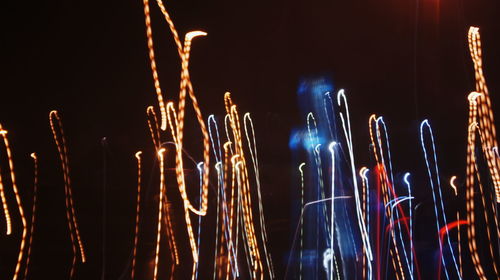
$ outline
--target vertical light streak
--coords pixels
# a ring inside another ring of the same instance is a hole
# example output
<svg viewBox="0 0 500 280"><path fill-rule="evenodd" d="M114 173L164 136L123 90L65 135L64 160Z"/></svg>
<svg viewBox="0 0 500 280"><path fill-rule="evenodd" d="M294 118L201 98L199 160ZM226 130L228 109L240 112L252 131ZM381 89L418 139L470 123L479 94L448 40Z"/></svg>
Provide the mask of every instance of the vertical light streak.
<svg viewBox="0 0 500 280"><path fill-rule="evenodd" d="M27 224L23 209L21 199L18 190L16 182L14 167L11 150L9 144L7 137L7 131L3 129L2 125L0 123L0 130L2 133L0 134L3 139L7 155L8 163L9 165L10 177L13 189L15 196L23 227L19 253L17 262L13 278L15 280L18 278L19 271L20 269L23 256L26 238L27 232Z"/></svg>
<svg viewBox="0 0 500 280"><path fill-rule="evenodd" d="M234 158L232 158L232 164L234 169L239 163L242 167L237 169L237 175L238 183L241 193L238 197L242 202L237 209L241 208L243 216L242 222L245 228L245 233L248 237L247 242L249 256L252 260L252 268L254 277L260 276L261 280L263 277L263 268L257 241L251 204L252 200L250 194L250 185L248 177L248 173L244 151L242 142L240 120L236 105L227 106L228 104L232 104L229 93L225 93L226 110L231 109L227 113L231 115L229 119L235 142L235 153L240 156L238 163L235 164Z"/></svg>
<svg viewBox="0 0 500 280"><path fill-rule="evenodd" d="M5 196L4 187L3 181L1 175L0 177L0 195L2 202L2 206L4 211L4 215L6 220L6 234L9 235L12 233L12 225L10 213L8 208L8 204ZM3 135L7 133L7 131L3 130L1 132L0 130L0 134Z"/></svg>
<svg viewBox="0 0 500 280"><path fill-rule="evenodd" d="M31 153L30 155L33 160L34 166L34 174L33 195L33 200L32 213L30 230L26 260L26 264L24 272L24 276L23 279L26 279L28 274L28 270L30 262L31 249L33 237L35 223L36 217L36 205L37 201L38 179L38 164L37 157L35 153Z"/></svg>
<svg viewBox="0 0 500 280"><path fill-rule="evenodd" d="M477 108L481 131L483 132L485 141L482 144L483 152L485 153L489 169L495 189L496 199L497 203L500 203L500 175L498 170L500 165L500 163L497 158L495 158L491 150L491 147L497 147L496 130L493 112L491 106L491 102L482 67L482 54L481 41L478 27L470 27L468 33L469 48L474 65L476 84L476 92L481 93L478 97Z"/></svg>
<svg viewBox="0 0 500 280"><path fill-rule="evenodd" d="M467 189L466 194L467 221L469 225L467 228L467 233L469 249L476 273L481 280L487 280L482 264L481 264L477 250L475 226L474 199L474 188L475 178L478 174L475 173L475 147L477 123L476 124L477 108L477 103L476 98L482 94L477 92L473 92L468 95L469 107L468 137L467 154L467 164L466 173L467 177L466 184Z"/></svg>
<svg viewBox="0 0 500 280"><path fill-rule="evenodd" d="M274 279L274 271L272 263L272 260L267 248L268 239L267 236L267 232L264 217L261 193L260 177L257 150L257 146L255 137L255 133L253 123L249 113L244 114L244 126L246 138L252 161L254 170L256 186L257 190L259 211L260 219L261 234L264 252L266 259L267 267L268 265L270 279ZM248 131L247 124L248 122L251 132L252 138L250 138Z"/></svg>
<svg viewBox="0 0 500 280"><path fill-rule="evenodd" d="M358 226L360 230L362 237L364 249L366 250L367 257L369 261L367 265L371 267L371 263L373 259L371 247L369 243L368 232L367 234L366 225L363 216L361 208L361 204L359 196L359 190L356 176L354 156L351 131L349 110L346 97L343 90L339 90L337 97L338 106L340 107L342 102L341 100L342 98L346 112L347 120L345 120L342 111L340 114L344 134L348 148L352 175L354 187L355 199L358 221Z"/></svg>
<svg viewBox="0 0 500 280"><path fill-rule="evenodd" d="M134 242L133 253L132 263L131 274L131 279L134 279L135 273L136 258L138 239L139 225L140 219L141 187L141 155L142 153L143 152L140 151L136 152L135 157L137 160L137 192L136 209L135 230Z"/></svg>
<svg viewBox="0 0 500 280"><path fill-rule="evenodd" d="M159 195L158 218L157 231L156 246L155 255L154 270L153 279L155 280L157 279L158 267L159 256L160 244L161 231L162 215L163 200L165 184L164 171L164 156L165 148L161 148L158 152L158 155L160 163L160 186Z"/></svg>
<svg viewBox="0 0 500 280"><path fill-rule="evenodd" d="M413 279L414 267L414 255L413 234L413 219L412 210L413 212L412 203L412 199L410 199L409 202L409 214L410 234L409 232L410 238L410 259L411 257L410 264L410 278ZM408 197L412 197L411 186L408 178L409 178L410 174L408 171L404 176L403 180L407 186L408 192Z"/></svg>
<svg viewBox="0 0 500 280"><path fill-rule="evenodd" d="M367 175L366 175L369 171L369 169L365 167L362 167L359 172L359 176L361 177L362 186L363 190L363 217L365 220L366 225L367 239L370 246L371 246L370 235L370 202L369 181ZM363 279L366 279L366 272L369 280L373 279L373 269L372 265L368 266L368 273L366 271L365 263L370 261L366 256L363 260ZM373 257L373 251L372 254Z"/></svg>
<svg viewBox="0 0 500 280"><path fill-rule="evenodd" d="M54 110L49 113L49 119L53 137L57 147L62 166L66 199L66 215L72 244L73 254L73 258L70 273L70 279L73 277L77 254L76 250L78 246L82 263L86 263L85 251L79 233L77 219L75 213L73 202L70 176L69 171L69 166L68 151L61 118L56 110ZM57 126L59 130L57 133L55 121L57 121Z"/></svg>
<svg viewBox="0 0 500 280"><path fill-rule="evenodd" d="M203 162L199 162L197 165L197 169L199 174L199 203L201 206L202 200L202 181L203 173L202 175L203 170L201 166L203 165ZM201 234L201 220L202 216L200 214L198 217L197 242L197 254L199 255L200 246ZM194 269L192 278L197 280L198 276L198 268L199 262L195 262L193 265Z"/></svg>
<svg viewBox="0 0 500 280"><path fill-rule="evenodd" d="M166 111L161 90L156 63L155 56L153 40L150 15L149 0L143 0L143 6L145 17L145 21L147 41L149 59L153 77L155 89L160 109L161 117L161 129L166 131L167 121Z"/></svg>
<svg viewBox="0 0 500 280"><path fill-rule="evenodd" d="M392 163L390 144L387 128L382 116L377 119L377 129L379 144L381 140L380 135L379 122L383 128L385 138L385 142L387 147L387 152L389 167L389 173L390 177L386 177L386 179L390 179L386 184L388 196L390 200L390 194L392 191L392 198L397 198L397 193L396 195ZM411 269L410 262L408 258L406 246L403 238L402 233L401 223L397 223L399 234L400 243L402 247L404 259L406 263L409 272ZM405 276L401 263L399 260L399 251L396 243L394 242L397 258L398 256L398 263L401 270L401 275L404 280ZM400 220L404 213L401 206L399 205L395 215L397 220ZM385 168L385 158L382 151L382 145L380 144L382 162ZM407 230L409 235L409 230L407 224L405 224ZM390 218L392 222L394 222L392 214Z"/></svg>
<svg viewBox="0 0 500 280"><path fill-rule="evenodd" d="M182 154L182 141L179 137L179 124L176 112L173 103L169 102L167 105L167 114L169 126L171 130L172 137L175 143L176 159L176 174L179 191L183 200L185 222L192 253L193 261L198 262L198 257L191 220L189 213L189 209L197 215L206 215L206 210L208 195L208 185L204 186L203 196L202 197L203 201L201 211L196 210L191 204L187 196L185 182ZM207 169L205 165L204 169ZM206 164L208 164L207 160Z"/></svg>
<svg viewBox="0 0 500 280"><path fill-rule="evenodd" d="M303 246L303 217L301 214L300 219L300 235L299 239L300 239L299 260L299 279L302 279L302 266ZM304 173L303 168L306 164L304 162L300 164L298 170L299 168L301 183L301 188L300 186L301 192L301 202L300 207L301 211L303 211L304 203Z"/></svg>
<svg viewBox="0 0 500 280"><path fill-rule="evenodd" d="M331 196L332 194L331 203L331 207L330 230L330 240L331 251L332 257L330 261L330 279L334 279L333 276L333 269L335 268L337 280L341 279L338 266L334 249L334 234L335 228L334 223L335 217L334 212L335 206L334 201L335 203L335 151L334 147L338 144L335 142L331 142L328 147L329 152L330 150L332 162L331 163Z"/></svg>
<svg viewBox="0 0 500 280"><path fill-rule="evenodd" d="M307 115L306 123L307 121L307 126L310 145L315 161L319 187L320 193L320 199L325 199L326 197L323 181L323 177L322 168L321 158L319 148L320 144L318 138L318 132L317 125L316 121L312 112ZM328 224L329 223L328 219L327 210L326 204L323 204L322 211L323 209L323 215L326 221L325 226L326 235L330 235Z"/></svg>
<svg viewBox="0 0 500 280"><path fill-rule="evenodd" d="M160 149L159 148L161 144L160 135L160 129L158 125L156 114L152 106L148 106L146 111L148 118L148 125L153 143L156 149Z"/></svg>
<svg viewBox="0 0 500 280"><path fill-rule="evenodd" d="M463 274L462 262L461 243L461 238L460 223L458 223L457 228L458 248L458 258L460 275L462 276ZM456 197L458 197L458 189L455 183L457 176L452 176L450 179L450 185L454 191ZM456 213L457 219L457 221L460 221L460 211L458 208Z"/></svg>
<svg viewBox="0 0 500 280"><path fill-rule="evenodd" d="M370 136L376 161L381 170L380 170L378 178L381 186L384 200L384 204L387 204L391 199L389 188L393 185L392 174L392 165L390 157L390 149L387 131L384 123L382 117L377 118L373 113L369 119L369 124ZM392 241L394 247L389 249L391 256L391 260L393 268L396 273L396 279L402 278L404 280L404 273L398 249L394 228L391 232ZM387 173L387 169L383 153L379 121L382 124L385 132L386 142L389 158L389 171L392 178L388 178ZM372 123L375 123L375 129L377 137L377 141L376 144L374 139ZM393 221L393 217L387 208L386 215L390 220L392 224ZM380 274L380 267L378 267L377 275L379 280ZM377 145L379 146L380 154L380 159L377 152ZM396 212L397 219L399 219L399 214Z"/></svg>
<svg viewBox="0 0 500 280"><path fill-rule="evenodd" d="M218 127L213 114L208 117L208 130L213 151L216 161L215 167L217 172L218 185L217 194L217 205L216 238L215 254L214 275L214 280L216 274L217 252L218 247L217 244L218 240L219 218L222 214L222 227L224 235L221 240L225 237L226 243L226 247L229 253L228 256L234 278L239 277L239 270L235 256L236 256L234 247L228 233L225 229L229 228L229 219L227 207L227 203L225 189L225 183L224 176L226 176L224 169L228 166L221 168L223 160ZM216 142L214 139L211 127L211 123L215 129ZM223 197L221 201L219 201L219 196ZM220 209L222 206L222 213L220 214ZM223 148L227 148L225 144ZM228 144L230 148L230 142Z"/></svg>
<svg viewBox="0 0 500 280"><path fill-rule="evenodd" d="M433 194L434 208L436 219L437 233L439 234L440 227L439 224L439 218L438 209L440 205L443 222L448 232L447 224L448 224L447 220L443 201L442 196L438 165L435 144L432 129L428 121L429 120L423 120L420 126L420 137L422 149L423 150L426 163L427 171L431 188ZM427 127L431 141L432 152L433 158L435 175L436 179L436 186L434 186L434 182L431 170L430 164L425 146L424 133L424 127ZM462 279L459 270L454 251L449 236L447 236L447 241L452 257L456 272L459 278ZM444 270L446 276L449 280L449 275L446 268L446 264L443 256L441 256L442 261L445 268ZM435 188L437 188L438 194L440 197L436 198L436 193ZM439 243L440 249L442 249L443 245L440 240ZM439 198L439 205L437 204Z"/></svg>

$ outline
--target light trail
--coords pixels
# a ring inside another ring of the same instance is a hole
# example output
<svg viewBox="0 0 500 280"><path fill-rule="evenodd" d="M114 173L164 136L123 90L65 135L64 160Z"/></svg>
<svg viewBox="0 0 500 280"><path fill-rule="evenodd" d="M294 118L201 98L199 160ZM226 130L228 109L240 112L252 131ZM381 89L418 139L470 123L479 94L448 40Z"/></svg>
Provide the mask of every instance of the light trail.
<svg viewBox="0 0 500 280"><path fill-rule="evenodd" d="M4 215L6 220L6 234L9 235L12 233L12 223L10 214L7 201L5 195L4 186L2 176L0 176L0 195L2 202L2 206L4 211ZM0 134L3 138L3 135L7 134L7 130L2 130L1 129Z"/></svg>
<svg viewBox="0 0 500 280"><path fill-rule="evenodd" d="M162 214L163 200L165 184L164 167L164 156L165 148L162 148L158 151L158 155L160 163L160 186L159 195L158 218L157 229L156 248L155 253L154 270L153 279L155 280L157 279L158 269L159 256L160 244L161 230L162 218Z"/></svg>
<svg viewBox="0 0 500 280"><path fill-rule="evenodd" d="M134 239L133 254L132 262L131 275L131 279L134 279L135 273L136 257L138 240L139 226L140 219L141 187L141 155L142 153L143 152L139 151L135 153L135 157L137 160L137 191L136 208L135 231Z"/></svg>
<svg viewBox="0 0 500 280"><path fill-rule="evenodd" d="M37 158L36 153L31 153L30 156L33 160L34 165L34 169L33 192L33 200L32 213L30 231L29 237L27 254L26 258L26 262L23 279L26 279L28 274L28 270L30 262L31 249L36 218L36 206L37 202L38 180L38 162Z"/></svg>
<svg viewBox="0 0 500 280"><path fill-rule="evenodd" d="M378 174L378 178L383 195L384 204L387 204L391 199L388 185L394 180L388 181L390 180L387 176L385 160L383 154L379 121L381 117L377 118L373 113L369 119L369 124L370 138L372 143L374 155L378 166L381 170ZM395 234L393 229L391 235L393 244L393 248L388 248L391 255L391 261L396 275L396 279L399 280L400 276L404 280L404 273L400 258ZM376 144L374 139L372 123L375 123L375 129L377 137L377 141ZM393 218L389 210L386 210L386 215L390 220L392 224ZM377 276L377 280L380 280L380 264L377 264L378 268ZM388 141L386 132L386 142L388 153L390 155L389 141ZM389 170L392 174L392 164L389 155ZM377 151L377 143L380 151L380 159ZM386 128L384 122L382 121L384 129ZM399 219L399 215L396 211L397 219ZM380 220L379 216L376 220ZM379 242L378 237L376 242Z"/></svg>
<svg viewBox="0 0 500 280"><path fill-rule="evenodd" d="M442 219L446 228L448 223L444 206L440 180L439 175L439 171L434 138L432 129L427 119L420 124L420 135L421 145L424 155L426 163L427 171L432 192L433 196L434 207L434 211L436 216L436 224L438 233L439 233L440 227L438 208L440 207ZM427 128L431 142L432 151L432 155L436 184L435 186L431 170L429 159L425 145L424 132L424 127L428 127ZM459 279L462 279L460 275L460 271L456 260L454 251L449 236L447 236L447 243L449 247L451 253L454 266ZM445 267L444 271L447 278L449 280L449 275L446 268L446 264L445 260L443 256L441 256L442 262ZM441 242L439 242L440 250L442 249L443 245ZM436 187L438 196L436 196Z"/></svg>
<svg viewBox="0 0 500 280"><path fill-rule="evenodd" d="M362 194L363 200L362 204L363 206L363 217L365 221L366 225L368 241L371 247L370 234L370 202L369 181L366 175L369 171L369 169L365 167L362 167L359 172L359 175L361 179L363 191L363 196ZM367 279L371 280L373 277L373 267L368 265L368 273L366 270L366 261L370 262L366 256L363 260L363 279L369 278Z"/></svg>
<svg viewBox="0 0 500 280"><path fill-rule="evenodd" d="M415 255L414 251L413 238L413 217L412 213L413 209L412 204L413 199L409 199L409 214L410 234L410 259L411 257L410 264L410 278L413 279L414 267L414 255ZM403 180L407 186L408 192L408 197L412 197L411 186L408 177L410 177L410 173L408 171L404 176Z"/></svg>
<svg viewBox="0 0 500 280"><path fill-rule="evenodd" d="M300 225L300 233L299 240L300 238L299 258L299 279L302 279L302 266L303 246L303 219L302 214L299 220ZM300 208L303 209L304 205L304 173L303 168L306 164L304 162L300 164L298 169L299 169L301 181L301 188L300 186L301 192L301 199Z"/></svg>
<svg viewBox="0 0 500 280"><path fill-rule="evenodd" d="M86 263L85 251L80 236L74 208L72 195L71 182L69 171L69 166L68 151L61 118L56 110L54 110L49 113L49 119L53 137L57 147L62 166L66 200L66 216L72 244L73 256L72 264L70 272L70 279L73 278L76 261L77 249L78 247L80 254L82 263ZM57 129L55 123L57 121Z"/></svg>
<svg viewBox="0 0 500 280"><path fill-rule="evenodd" d="M476 273L481 280L487 280L482 264L481 264L477 250L477 245L475 227L475 215L474 211L475 207L474 202L474 188L475 178L478 174L475 173L476 166L475 153L475 147L477 123L476 124L477 110L477 103L476 99L481 93L473 92L468 95L469 107L468 143L467 146L467 166L466 171L467 175L466 184L466 195L467 221L469 225L467 228L468 243L471 256Z"/></svg>
<svg viewBox="0 0 500 280"><path fill-rule="evenodd" d="M355 166L353 147L352 140L352 135L351 131L349 110L347 100L343 90L339 90L337 97L338 106L340 107L343 99L344 108L346 112L347 120L343 118L345 117L341 111L340 114L344 134L349 152L350 163L354 188L356 208L357 209L358 225L362 236L363 246L366 251L368 261L369 270L371 270L371 263L373 259L372 250L370 244L365 222L363 216L362 209L356 175Z"/></svg>
<svg viewBox="0 0 500 280"><path fill-rule="evenodd" d="M267 246L268 241L263 209L261 193L260 177L259 170L259 165L257 151L257 145L255 137L255 133L253 123L249 113L245 113L244 116L244 126L246 138L252 161L254 170L256 186L258 198L258 203L260 220L261 234L262 242L267 265L268 266L270 279L274 279L275 277L271 257L268 251ZM248 129L247 125L248 123L251 131L252 138L249 137Z"/></svg>
<svg viewBox="0 0 500 280"><path fill-rule="evenodd" d="M18 257L13 279L16 280L18 277L19 272L21 267L26 239L27 231L27 223L22 206L22 202L19 193L17 185L16 180L13 161L12 154L7 136L7 131L3 129L2 125L0 123L0 131L3 131L0 134L3 140L6 151L9 166L10 176L11 181L13 190L15 195L17 205L19 213L21 217L22 225L23 226L22 235Z"/></svg>
<svg viewBox="0 0 500 280"><path fill-rule="evenodd" d="M457 226L458 249L458 258L460 275L463 277L462 257L461 246L461 239L460 222ZM455 183L457 176L452 176L450 179L450 185L453 189L456 197L458 197L458 188ZM460 221L460 211L461 210L457 209L456 218L457 216L457 221Z"/></svg>
<svg viewBox="0 0 500 280"><path fill-rule="evenodd" d="M492 180L494 185L497 203L500 203L500 176L499 172L500 162L493 154L490 147L498 147L496 135L496 130L493 111L492 112L491 102L482 67L482 54L481 41L479 32L479 28L471 26L469 29L468 34L469 49L474 66L476 85L476 92L481 93L481 95L477 97L477 107L476 108L482 133L485 141L481 143L488 164L488 168L492 177ZM495 265L495 270L498 277L498 273Z"/></svg>
<svg viewBox="0 0 500 280"><path fill-rule="evenodd" d="M149 59L153 77L155 90L156 92L158 103L160 108L161 118L161 129L166 131L167 120L166 111L161 90L161 88L156 64L152 32L150 14L149 0L143 0L143 8L145 16L145 21L147 41Z"/></svg>
<svg viewBox="0 0 500 280"><path fill-rule="evenodd" d="M336 275L337 279L340 280L341 278L338 266L334 249L334 235L335 227L334 223L335 219L334 211L335 207L334 200L335 202L335 166L336 168L335 161L335 149L334 149L337 144L336 142L331 142L328 147L331 154L331 193L331 208L330 231L330 243L331 253L332 257L330 263L330 279L334 280L333 275L333 270L335 267Z"/></svg>

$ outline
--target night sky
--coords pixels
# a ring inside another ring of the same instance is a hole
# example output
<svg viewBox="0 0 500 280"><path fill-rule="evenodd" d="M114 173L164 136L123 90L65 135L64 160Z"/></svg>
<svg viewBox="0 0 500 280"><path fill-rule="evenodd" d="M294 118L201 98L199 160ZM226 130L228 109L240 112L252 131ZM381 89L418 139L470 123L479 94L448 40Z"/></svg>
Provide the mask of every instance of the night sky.
<svg viewBox="0 0 500 280"><path fill-rule="evenodd" d="M165 2L181 36L192 30L205 30L209 36L195 40L190 59L191 78L204 116L224 114L223 93L229 90L241 112L251 112L254 119L261 165L263 198L272 254L279 276L283 274L291 237L290 202L288 198L296 176L288 144L291 128L304 125L306 117L299 114L296 91L300 78L324 75L332 78L336 88L345 88L349 102L358 165L368 163L368 117L373 113L384 116L391 134L391 146L397 171L424 174L424 165L418 141L418 123L428 117L434 129L443 178L458 174L460 183L464 181L468 105L466 97L474 88L474 73L467 46L467 30L470 25L479 26L483 45L484 69L495 112L499 112L500 70L500 1L467 0L265 1L173 1ZM144 249L154 237L155 208L154 193L157 189L154 179L154 150L147 127L146 106L157 105L148 57L142 1L47 1L9 1L3 5L0 28L2 40L0 122L9 133L24 208L30 219L33 186L31 152L39 154L40 168L39 204L30 271L33 279L66 279L70 265L71 250L65 218L62 171L48 121L49 110L57 109L62 117L70 152L70 163L76 209L82 236L88 251L88 264L77 266L76 279L100 279L102 274L103 240L105 235L105 279L119 279L127 269L134 234L136 186L135 151L144 150L146 199L145 226ZM171 34L154 0L151 4L152 23L159 74L165 99L177 100L180 74L180 62ZM14 216L14 236L5 237L3 217L0 221L0 279L9 279L15 264L21 228L19 217ZM188 110L186 147L197 160L201 160L201 145L188 139L201 139L192 109ZM8 186L9 205L15 210L14 195ZM7 176L6 159L0 161L3 176ZM103 184L106 190L103 209Z"/></svg>

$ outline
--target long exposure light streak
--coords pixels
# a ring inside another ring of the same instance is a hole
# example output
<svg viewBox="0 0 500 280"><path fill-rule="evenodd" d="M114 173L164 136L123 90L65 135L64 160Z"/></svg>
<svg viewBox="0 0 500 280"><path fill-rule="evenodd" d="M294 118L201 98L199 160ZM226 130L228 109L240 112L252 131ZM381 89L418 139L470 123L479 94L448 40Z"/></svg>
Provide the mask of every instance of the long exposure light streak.
<svg viewBox="0 0 500 280"><path fill-rule="evenodd" d="M409 199L409 214L410 234L409 232L410 238L410 278L413 279L414 265L414 255L413 234L413 217L412 213L413 209L412 204L413 199ZM407 187L408 191L408 197L412 197L411 186L408 178L410 177L410 173L409 172L405 173L405 174L403 179Z"/></svg>
<svg viewBox="0 0 500 280"><path fill-rule="evenodd" d="M135 273L136 258L138 239L139 228L140 216L141 191L141 155L142 153L143 152L139 151L135 153L135 157L137 161L137 190L136 209L135 230L132 261L131 274L131 279L134 279Z"/></svg>
<svg viewBox="0 0 500 280"><path fill-rule="evenodd" d="M1 175L0 177L0 196L2 201L2 205L6 222L6 234L9 235L12 233L12 223L10 214L7 201L6 198L4 189L4 185L3 180ZM5 130L1 130L0 133L2 135L6 134L8 132Z"/></svg>
<svg viewBox="0 0 500 280"><path fill-rule="evenodd" d="M9 166L10 176L12 187L14 192L19 213L21 217L22 225L23 228L19 252L16 266L13 278L15 280L17 279L21 267L26 239L27 231L27 223L22 206L22 202L19 193L17 185L16 180L12 155L7 136L7 131L3 129L2 125L0 123L0 131L3 131L0 134L2 138L4 143L8 161Z"/></svg>
<svg viewBox="0 0 500 280"><path fill-rule="evenodd" d="M328 147L331 154L331 191L331 206L330 229L330 251L332 256L330 266L330 279L334 280L333 275L333 271L335 267L336 276L338 280L342 279L339 270L334 250L334 244L335 244L334 240L335 224L334 226L335 216L334 212L335 206L335 166L335 146L338 144L335 142L331 142Z"/></svg>
<svg viewBox="0 0 500 280"><path fill-rule="evenodd" d="M249 113L245 113L244 116L244 126L246 138L252 161L254 170L256 186L258 198L258 206L259 210L261 234L263 247L266 258L266 262L268 267L270 279L274 279L274 271L272 263L271 257L268 251L267 246L268 241L263 209L262 200L260 179L259 168L259 164L257 152L257 145L255 137L254 125ZM249 129L251 132L252 138L249 137ZM246 125L249 124L249 126ZM250 129L247 128L250 127Z"/></svg>
<svg viewBox="0 0 500 280"><path fill-rule="evenodd" d="M165 148L161 148L158 152L158 154L160 165L160 183L158 211L157 235L156 240L156 248L155 253L154 268L153 279L155 280L157 279L158 269L159 256L160 246L161 228L162 220L162 212L164 192L165 185L164 166L164 158Z"/></svg>
<svg viewBox="0 0 500 280"><path fill-rule="evenodd" d="M381 135L379 122L380 124L381 117L377 118L374 114L369 117L369 125L370 137L377 166L381 169L378 177L378 181L382 190L384 200L384 204L386 204L391 200L389 188L392 184L393 180L387 177L387 169L383 153ZM389 249L391 256L391 261L396 275L396 279L405 279L397 244L394 228L391 232L393 247ZM392 174L392 166L390 158L390 149L385 124L382 120L383 127L385 132L387 151L389 155L389 166L390 174ZM393 224L393 217L389 211L389 209L386 210L386 215ZM372 123L375 123L375 130L377 137L377 141L375 142ZM380 264L377 264L378 268L377 276L377 280L380 280ZM396 219L399 219L398 211L396 211ZM379 156L377 150L377 146L379 147L380 157ZM378 237L376 242L379 242ZM377 220L379 220L378 216Z"/></svg>
<svg viewBox="0 0 500 280"><path fill-rule="evenodd" d="M38 162L37 158L36 153L31 153L30 156L33 160L33 164L34 169L33 176L33 201L31 221L30 230L26 260L26 264L25 266L23 279L27 278L30 261L31 250L32 246L33 236L35 226L36 216L37 193L38 189Z"/></svg>
<svg viewBox="0 0 500 280"><path fill-rule="evenodd" d="M71 183L69 169L68 151L61 119L57 111L54 110L49 113L49 119L53 137L57 147L62 168L65 189L66 203L66 214L71 241L72 242L73 256L72 264L70 272L70 279L72 279L74 272L76 262L77 248L79 249L82 264L86 262L85 251L80 236L73 203Z"/></svg>
<svg viewBox="0 0 500 280"><path fill-rule="evenodd" d="M366 224L366 229L368 241L371 247L370 234L370 200L369 181L367 175L369 169L365 167L362 167L359 172L359 175L361 179L363 192L362 197L362 204L363 218ZM373 277L373 269L372 265L366 267L366 262L371 262L366 255L363 260L363 275L362 279L367 279L371 280ZM365 255L366 253L366 249L364 249ZM365 270L368 268L368 271ZM373 251L372 254L373 257Z"/></svg>
<svg viewBox="0 0 500 280"><path fill-rule="evenodd" d="M500 162L493 154L491 148L498 146L496 135L496 130L493 112L491 106L491 102L482 67L482 54L481 41L478 27L470 27L468 34L469 49L474 66L476 85L476 92L481 93L481 95L477 97L477 108L480 128L485 140L482 144L483 151L486 157L488 166L492 179L494 185L497 203L500 203L500 176L499 172Z"/></svg>
<svg viewBox="0 0 500 280"><path fill-rule="evenodd" d="M299 240L300 238L299 257L299 279L302 279L302 267L303 247L303 218L301 214L299 221L300 231ZM306 164L304 162L299 165L300 181L301 182L300 187L300 194L301 192L300 199L300 209L302 210L304 206L304 172L303 168Z"/></svg>
<svg viewBox="0 0 500 280"><path fill-rule="evenodd" d="M460 222L457 226L458 254L458 259L460 274L463 278L462 256L461 241L461 239ZM454 191L455 196L458 197L458 188L455 183L457 176L452 176L450 179L450 185ZM460 211L458 208L456 214L457 221L460 221Z"/></svg>
<svg viewBox="0 0 500 280"><path fill-rule="evenodd" d="M439 171L436 152L435 144L433 132L428 120L424 120L420 125L420 136L421 146L423 151L426 164L429 181L433 195L434 209L436 220L437 232L439 233L440 227L441 229L438 209L440 206L441 215L444 225L448 232L447 226L448 222L447 221L446 214L443 201L443 195L442 195ZM433 168L434 172L431 171L431 165L425 143L424 129L427 128L429 137L431 141L432 153ZM449 236L447 236L447 243L449 247L452 257L453 262L458 278L461 279L460 273L453 248ZM440 257L445 267L444 271L447 278L449 280L449 275L446 268L446 264L445 260L443 256ZM439 243L440 251L443 246L440 240ZM435 174L435 182L432 175L432 174ZM436 194L436 190L437 188L437 197Z"/></svg>
<svg viewBox="0 0 500 280"><path fill-rule="evenodd" d="M477 111L477 97L481 95L479 92L473 92L468 95L469 107L468 142L467 147L466 190L466 195L467 221L469 225L467 228L468 243L471 256L477 276L482 280L486 280L487 279L477 251L477 246L475 226L475 215L474 211L475 207L474 198L474 188L476 175L475 150L476 133L477 125L476 121Z"/></svg>
<svg viewBox="0 0 500 280"><path fill-rule="evenodd" d="M357 181L353 148L351 131L349 110L346 97L343 90L339 90L337 97L338 106L341 106L342 100L346 111L347 120L345 120L342 111L340 114L344 134L349 152L350 163L354 187L355 200L357 212L358 221L358 225L361 233L364 249L366 252L369 263L368 261L369 270L371 270L371 263L373 259L372 252L371 248L364 218L363 219L362 209Z"/></svg>

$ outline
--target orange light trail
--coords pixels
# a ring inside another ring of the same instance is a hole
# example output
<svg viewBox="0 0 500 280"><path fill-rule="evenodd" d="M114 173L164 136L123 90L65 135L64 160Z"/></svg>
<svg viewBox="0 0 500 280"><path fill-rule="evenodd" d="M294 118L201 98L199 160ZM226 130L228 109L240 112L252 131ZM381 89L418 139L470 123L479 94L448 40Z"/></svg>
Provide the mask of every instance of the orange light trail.
<svg viewBox="0 0 500 280"><path fill-rule="evenodd" d="M65 190L66 216L70 233L71 243L72 241L73 258L70 273L70 280L73 276L76 262L77 248L78 247L80 253L82 264L86 261L84 249L80 236L76 217L74 209L72 196L70 175L69 172L69 167L68 152L63 128L61 119L57 111L55 109L49 113L49 119L53 137L57 147L62 166ZM57 132L55 121L60 132Z"/></svg>
<svg viewBox="0 0 500 280"><path fill-rule="evenodd" d="M3 129L2 125L0 123L0 131L2 131L1 136L3 139L7 155L10 173L10 177L17 204L18 208L21 218L23 228L22 232L22 236L18 258L13 278L13 280L17 280L20 269L23 256L26 238L27 232L27 224L22 205L21 199L18 190L16 182L14 167L11 150L9 144L7 137L7 131Z"/></svg>
<svg viewBox="0 0 500 280"><path fill-rule="evenodd" d="M475 145L477 122L476 124L477 104L476 98L481 94L476 92L471 92L468 97L469 103L469 117L468 134L467 157L467 166L466 171L467 175L466 184L466 197L467 219L469 226L467 228L468 244L475 270L480 280L487 280L482 264L481 264L477 250L475 226L474 201L474 192L475 174Z"/></svg>
<svg viewBox="0 0 500 280"><path fill-rule="evenodd" d="M25 270L24 271L24 275L23 279L27 278L31 252L31 248L33 237L35 223L36 217L36 206L37 200L38 178L38 162L37 157L35 153L31 153L31 155L30 155L33 160L34 166L34 175L33 200L32 213L30 230L27 253Z"/></svg>
<svg viewBox="0 0 500 280"><path fill-rule="evenodd" d="M484 143L482 143L483 152L485 153L488 165L488 168L491 174L495 190L497 204L500 203L500 179L499 170L500 162L494 155L491 149L493 147L498 147L496 136L496 130L493 112L491 106L491 102L482 67L483 64L482 59L481 41L478 27L470 27L468 34L469 49L474 66L476 83L476 92L481 93L481 94L477 99L477 108L481 132L484 134Z"/></svg>
<svg viewBox="0 0 500 280"><path fill-rule="evenodd" d="M165 148L161 148L158 152L158 155L160 163L160 184L159 197L158 220L157 229L156 248L155 253L154 270L153 279L155 280L157 279L158 269L159 256L160 244L161 230L162 218L162 214L163 200L165 184L164 167L164 156Z"/></svg>
<svg viewBox="0 0 500 280"><path fill-rule="evenodd" d="M141 183L141 155L142 153L143 152L140 151L136 152L135 157L137 160L137 199L136 206L135 235L134 240L133 255L131 273L131 279L134 279L135 273L136 257L138 238L140 213Z"/></svg>
<svg viewBox="0 0 500 280"><path fill-rule="evenodd" d="M0 196L2 201L3 211L4 209L4 214L6 221L6 234L9 235L12 233L12 223L10 213L8 207L7 201L5 195L3 180L2 179L0 175ZM1 130L0 133L2 136L6 134L8 132L4 130Z"/></svg>

